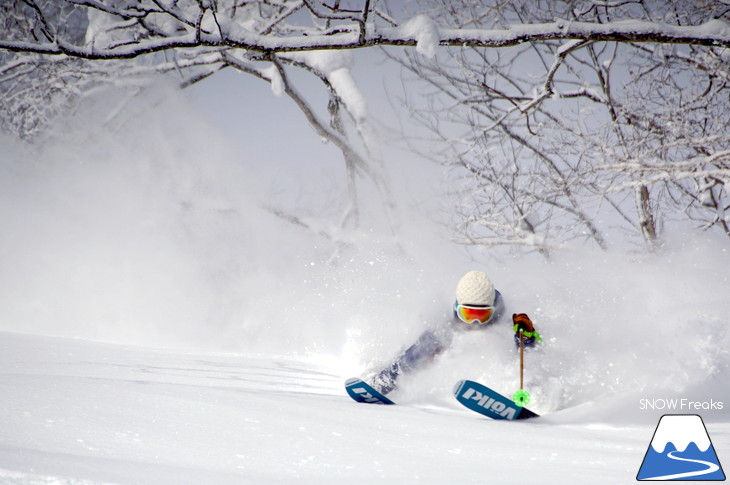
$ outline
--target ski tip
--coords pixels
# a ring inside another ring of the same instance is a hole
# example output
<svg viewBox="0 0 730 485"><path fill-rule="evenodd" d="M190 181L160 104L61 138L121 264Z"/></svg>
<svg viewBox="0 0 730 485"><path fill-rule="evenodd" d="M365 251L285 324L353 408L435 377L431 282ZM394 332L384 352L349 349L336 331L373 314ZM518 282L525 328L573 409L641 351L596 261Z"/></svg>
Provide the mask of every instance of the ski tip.
<svg viewBox="0 0 730 485"><path fill-rule="evenodd" d="M345 386L347 387L349 387L352 385L362 381L361 378L357 377L350 377L352 378L348 378L345 382Z"/></svg>
<svg viewBox="0 0 730 485"><path fill-rule="evenodd" d="M381 404L395 404L394 402L373 388L366 382L359 378L354 377L346 380L345 385L346 392L354 400L358 402Z"/></svg>
<svg viewBox="0 0 730 485"><path fill-rule="evenodd" d="M460 393L462 388L466 382L466 380L459 380L455 385L453 389L453 394L454 396L458 396Z"/></svg>
<svg viewBox="0 0 730 485"><path fill-rule="evenodd" d="M458 381L454 389L454 394L457 400L463 405L471 410L488 417L499 420L504 419L508 420L527 419L539 416L528 409L518 405L512 400L500 394L486 386L477 382L468 380Z"/></svg>

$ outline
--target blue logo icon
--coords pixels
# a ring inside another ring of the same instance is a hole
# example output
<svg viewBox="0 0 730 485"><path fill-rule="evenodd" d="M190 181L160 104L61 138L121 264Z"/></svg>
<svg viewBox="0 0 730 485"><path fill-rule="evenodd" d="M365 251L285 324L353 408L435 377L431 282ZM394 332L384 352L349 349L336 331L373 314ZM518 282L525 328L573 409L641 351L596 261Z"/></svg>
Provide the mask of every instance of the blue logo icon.
<svg viewBox="0 0 730 485"><path fill-rule="evenodd" d="M637 480L652 480L656 481L679 480L697 480L722 481L726 478L702 419L699 415L664 415L660 419L637 476Z"/></svg>

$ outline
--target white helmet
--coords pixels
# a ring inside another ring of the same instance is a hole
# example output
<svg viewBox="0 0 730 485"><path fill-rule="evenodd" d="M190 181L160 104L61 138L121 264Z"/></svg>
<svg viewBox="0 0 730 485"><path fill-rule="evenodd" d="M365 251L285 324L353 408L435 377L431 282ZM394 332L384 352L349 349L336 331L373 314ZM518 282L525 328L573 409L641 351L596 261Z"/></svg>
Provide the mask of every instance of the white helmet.
<svg viewBox="0 0 730 485"><path fill-rule="evenodd" d="M495 290L494 286L486 274L481 271L474 270L467 273L461 278L457 285L456 292L456 299L459 304L463 305L486 306L493 306L495 299Z"/></svg>

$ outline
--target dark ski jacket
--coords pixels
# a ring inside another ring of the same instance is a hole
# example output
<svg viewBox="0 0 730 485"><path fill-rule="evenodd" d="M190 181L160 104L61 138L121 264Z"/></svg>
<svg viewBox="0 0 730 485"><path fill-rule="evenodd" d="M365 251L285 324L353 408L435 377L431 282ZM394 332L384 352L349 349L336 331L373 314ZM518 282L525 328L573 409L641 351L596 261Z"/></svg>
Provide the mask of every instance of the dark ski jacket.
<svg viewBox="0 0 730 485"><path fill-rule="evenodd" d="M501 320L504 313L504 304L500 292L496 290L493 318L485 325L467 327L456 315L454 310L452 320L445 322L441 325L424 331L414 343L371 379L371 385L382 394L386 394L397 387L396 382L399 376L424 367L432 361L438 355L447 349L451 345L455 332L461 332L476 331L480 329L489 327Z"/></svg>

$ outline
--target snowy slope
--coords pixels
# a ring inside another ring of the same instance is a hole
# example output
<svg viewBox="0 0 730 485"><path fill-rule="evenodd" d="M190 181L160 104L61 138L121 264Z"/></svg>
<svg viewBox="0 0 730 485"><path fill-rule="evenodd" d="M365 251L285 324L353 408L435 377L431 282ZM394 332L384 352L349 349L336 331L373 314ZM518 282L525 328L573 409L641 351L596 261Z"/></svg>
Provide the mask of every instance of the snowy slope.
<svg viewBox="0 0 730 485"><path fill-rule="evenodd" d="M661 414L672 411L641 408L642 399L681 399L724 402L723 410L685 410L702 414L721 462L730 462L729 302L730 256L724 236L668 234L665 247L654 255L627 249L596 253L568 246L547 263L538 257L468 251L451 243L422 211L403 206L401 234L397 238L364 225L363 231L340 231L331 224L339 218L338 169L324 171L309 162L316 150L281 145L285 153L274 152L264 130L260 132L264 154L233 148L175 95L161 103L151 94L129 105L104 126L107 110L88 105L45 143L35 148L0 139L0 221L0 484L97 483L149 484L302 483L632 483ZM527 356L525 386L536 399L529 407L545 416L530 423L494 423L459 406L450 395L455 381L466 378L481 381L508 395L519 383L517 359L508 322L462 337L429 368L411 377L393 397L400 405L387 408L358 405L345 396L343 380L387 360L429 327L449 319L455 282L468 269L485 269L505 298L508 312L528 312L545 338L544 348ZM398 195L417 193L427 200L434 180L415 180L405 166ZM305 230L261 208L272 205L296 210L312 227Z"/></svg>
<svg viewBox="0 0 730 485"><path fill-rule="evenodd" d="M133 484L358 483L592 483L632 483L653 431L655 415L647 416L647 426L602 422L599 403L596 420L586 419L586 414L565 412L524 423L493 422L470 412L448 398L438 404L408 404L389 407L358 405L345 396L337 364L270 356L188 352L126 347L75 340L0 333L0 484L47 484L118 483ZM720 459L730 453L730 422L713 423L710 431Z"/></svg>

